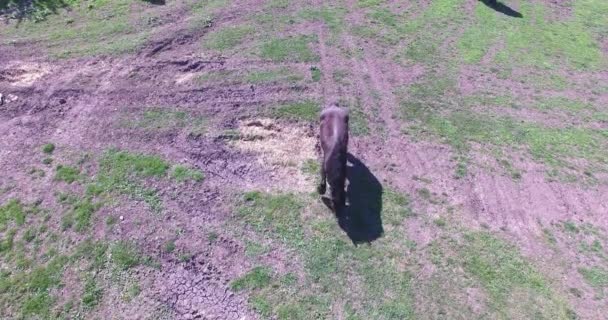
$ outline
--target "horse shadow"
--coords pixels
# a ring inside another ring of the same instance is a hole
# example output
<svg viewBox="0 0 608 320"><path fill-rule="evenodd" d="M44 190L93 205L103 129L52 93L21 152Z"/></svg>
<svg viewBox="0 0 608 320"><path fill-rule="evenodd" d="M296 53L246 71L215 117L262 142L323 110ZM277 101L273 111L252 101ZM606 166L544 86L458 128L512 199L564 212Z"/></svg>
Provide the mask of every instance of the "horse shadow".
<svg viewBox="0 0 608 320"><path fill-rule="evenodd" d="M523 15L520 13L499 1L495 0L479 0L483 3L490 8L496 11L511 17L519 18L523 18Z"/></svg>
<svg viewBox="0 0 608 320"><path fill-rule="evenodd" d="M381 216L382 208L382 200L383 188L381 184L369 169L356 157L349 153L347 158L350 165L347 170L348 185L346 190L348 202L347 206L337 215L338 223L340 227L347 235L355 245L362 243L369 243L381 237L384 233Z"/></svg>

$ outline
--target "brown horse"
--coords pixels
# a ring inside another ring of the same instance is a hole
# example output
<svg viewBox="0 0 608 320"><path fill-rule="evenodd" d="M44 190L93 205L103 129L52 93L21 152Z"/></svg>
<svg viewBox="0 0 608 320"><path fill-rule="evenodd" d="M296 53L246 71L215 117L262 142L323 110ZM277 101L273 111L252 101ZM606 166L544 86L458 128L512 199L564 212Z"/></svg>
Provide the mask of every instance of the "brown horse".
<svg viewBox="0 0 608 320"><path fill-rule="evenodd" d="M346 199L345 190L345 186L347 162L348 128L349 118L348 111L337 106L332 106L322 111L320 117L320 139L323 152L323 159L321 165L321 181L318 187L319 194L324 195L326 191L326 185L329 184L330 188L333 211L339 216L345 206Z"/></svg>

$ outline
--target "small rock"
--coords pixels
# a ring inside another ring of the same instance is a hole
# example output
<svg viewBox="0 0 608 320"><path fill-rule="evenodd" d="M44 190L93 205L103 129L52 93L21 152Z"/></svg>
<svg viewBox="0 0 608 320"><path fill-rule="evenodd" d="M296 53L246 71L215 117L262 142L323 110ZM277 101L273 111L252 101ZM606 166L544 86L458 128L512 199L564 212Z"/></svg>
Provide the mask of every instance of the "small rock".
<svg viewBox="0 0 608 320"><path fill-rule="evenodd" d="M122 221L124 220L124 217L122 215L118 218Z"/></svg>
<svg viewBox="0 0 608 320"><path fill-rule="evenodd" d="M4 101L4 96L1 92L0 94L0 106L3 105Z"/></svg>

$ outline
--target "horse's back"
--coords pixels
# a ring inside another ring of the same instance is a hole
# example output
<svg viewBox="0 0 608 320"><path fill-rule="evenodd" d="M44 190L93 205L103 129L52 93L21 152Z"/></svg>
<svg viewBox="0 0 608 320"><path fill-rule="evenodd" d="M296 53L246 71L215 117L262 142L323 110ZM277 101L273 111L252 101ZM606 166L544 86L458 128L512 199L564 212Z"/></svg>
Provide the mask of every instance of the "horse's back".
<svg viewBox="0 0 608 320"><path fill-rule="evenodd" d="M348 140L348 110L334 106L322 110L320 118L321 122L321 140L325 149L337 143L345 144Z"/></svg>

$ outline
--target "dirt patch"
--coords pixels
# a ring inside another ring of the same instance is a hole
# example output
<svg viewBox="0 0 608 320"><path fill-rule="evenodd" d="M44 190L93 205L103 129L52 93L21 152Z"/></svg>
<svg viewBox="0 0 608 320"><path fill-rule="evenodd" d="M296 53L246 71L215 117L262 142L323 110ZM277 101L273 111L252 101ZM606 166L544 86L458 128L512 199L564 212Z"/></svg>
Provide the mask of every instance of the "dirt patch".
<svg viewBox="0 0 608 320"><path fill-rule="evenodd" d="M309 192L314 189L314 180L303 172L303 167L307 161L316 161L317 157L316 149L317 140L311 127L307 127L293 123L284 123L267 118L243 120L238 122L239 138L232 143L238 149L258 154L258 160L261 165L270 169L272 176L275 180L289 182L276 187L285 190L303 192Z"/></svg>

